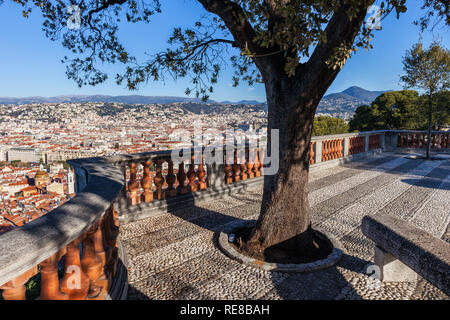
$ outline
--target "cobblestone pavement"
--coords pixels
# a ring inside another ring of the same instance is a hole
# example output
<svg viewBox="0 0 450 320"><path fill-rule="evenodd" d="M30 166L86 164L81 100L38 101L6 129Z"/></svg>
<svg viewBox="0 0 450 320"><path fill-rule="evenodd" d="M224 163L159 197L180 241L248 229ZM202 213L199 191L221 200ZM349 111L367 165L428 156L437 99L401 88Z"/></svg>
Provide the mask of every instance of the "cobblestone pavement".
<svg viewBox="0 0 450 320"><path fill-rule="evenodd" d="M360 227L362 217L367 214L391 214L405 219L436 236L450 242L450 156L441 161L430 161L406 159L403 155L384 153L383 155L312 173L309 184L313 226L319 226L339 238L345 249L343 257L336 266L324 270L301 274L267 272L243 265L225 256L216 246L214 234L226 224L239 219L257 219L263 187L254 187L242 193L225 197L218 200L203 202L194 207L160 215L122 226L120 237L129 255L129 288L128 299L441 299L449 299L449 297L423 279L410 283L372 283L367 271L373 260L374 243L362 234Z"/></svg>

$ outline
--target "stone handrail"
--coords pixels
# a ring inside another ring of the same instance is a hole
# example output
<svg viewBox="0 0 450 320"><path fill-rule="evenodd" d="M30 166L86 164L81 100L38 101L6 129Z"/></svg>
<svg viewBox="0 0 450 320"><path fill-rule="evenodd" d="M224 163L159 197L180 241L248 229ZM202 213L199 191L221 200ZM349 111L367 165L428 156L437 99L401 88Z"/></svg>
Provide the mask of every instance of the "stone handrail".
<svg viewBox="0 0 450 320"><path fill-rule="evenodd" d="M205 163L205 147L182 149L191 153L177 160L172 159L172 150L106 157L100 159L115 167L121 172L124 185L115 203L115 207L122 222L128 222L146 217L148 213L162 210L168 208L174 210L179 207L183 207L196 200L234 190L236 185L246 184L250 179L253 183L260 180L262 165L258 155L258 142L254 146L246 144L231 147L231 153L224 147L220 147L223 154L222 163Z"/></svg>
<svg viewBox="0 0 450 320"><path fill-rule="evenodd" d="M118 231L117 218L112 205L123 186L122 172L100 159L94 161L87 159L69 161L76 171L85 173L76 177L78 181L82 177L87 178L87 182L77 181L79 189L76 196L50 213L19 228L0 235L0 285L5 299L25 299L25 283L38 272L39 265L41 277L40 299L98 299L111 298L111 289L116 288L114 279L117 274L117 268L120 254L117 241ZM65 275L63 281L58 280L58 264L63 256L65 257ZM82 243L83 254L80 258L80 247ZM75 286L70 285L75 280Z"/></svg>
<svg viewBox="0 0 450 320"><path fill-rule="evenodd" d="M450 244L438 238L434 237L425 231L414 226L408 222L402 219L387 215L380 216L365 216L362 221L362 232L382 249L375 253L375 263L381 269L380 280L393 281L406 276L404 274L409 272L397 264L393 260L398 259L411 269L444 292L448 295L450 294ZM384 273L390 272L391 279L386 279ZM386 257L386 253L392 255L394 259ZM391 270L394 268L398 270Z"/></svg>

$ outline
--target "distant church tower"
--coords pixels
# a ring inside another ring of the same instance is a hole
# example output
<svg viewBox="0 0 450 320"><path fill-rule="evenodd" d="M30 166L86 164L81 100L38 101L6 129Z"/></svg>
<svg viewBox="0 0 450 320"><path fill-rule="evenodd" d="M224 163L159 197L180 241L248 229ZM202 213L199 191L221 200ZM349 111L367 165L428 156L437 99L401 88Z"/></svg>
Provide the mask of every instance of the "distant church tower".
<svg viewBox="0 0 450 320"><path fill-rule="evenodd" d="M74 176L73 170L71 169L69 169L67 175L67 194L71 194L75 193Z"/></svg>

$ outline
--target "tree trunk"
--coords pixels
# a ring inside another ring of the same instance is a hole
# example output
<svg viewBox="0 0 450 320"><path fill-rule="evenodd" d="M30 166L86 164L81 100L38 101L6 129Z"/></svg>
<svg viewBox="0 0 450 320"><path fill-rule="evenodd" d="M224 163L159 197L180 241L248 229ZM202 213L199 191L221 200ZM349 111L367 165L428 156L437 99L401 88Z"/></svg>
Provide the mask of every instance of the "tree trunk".
<svg viewBox="0 0 450 320"><path fill-rule="evenodd" d="M279 170L276 175L264 175L264 189L260 215L256 224L248 240L243 247L246 252L253 256L265 257L270 252L279 254L295 252L305 257L314 256L316 248L311 227L310 210L308 198L309 148L313 126L315 110L326 89L318 90L306 90L300 95L292 91L292 81L287 78L265 80L268 108L268 140L267 151L270 156L271 137L270 133L272 129L279 129Z"/></svg>
<svg viewBox="0 0 450 320"><path fill-rule="evenodd" d="M428 99L429 108L428 109L428 137L427 142L426 159L430 160L431 158L431 141L432 117L432 93L430 93Z"/></svg>

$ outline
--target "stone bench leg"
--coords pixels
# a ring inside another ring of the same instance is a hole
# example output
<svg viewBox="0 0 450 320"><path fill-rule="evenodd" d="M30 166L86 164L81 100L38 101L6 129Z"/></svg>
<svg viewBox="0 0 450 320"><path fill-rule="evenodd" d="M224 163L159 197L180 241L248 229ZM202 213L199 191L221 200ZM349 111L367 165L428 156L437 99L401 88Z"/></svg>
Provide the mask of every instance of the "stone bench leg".
<svg viewBox="0 0 450 320"><path fill-rule="evenodd" d="M384 282L414 282L418 280L417 273L402 262L379 246L375 246L375 253L374 262L380 269L380 280Z"/></svg>

